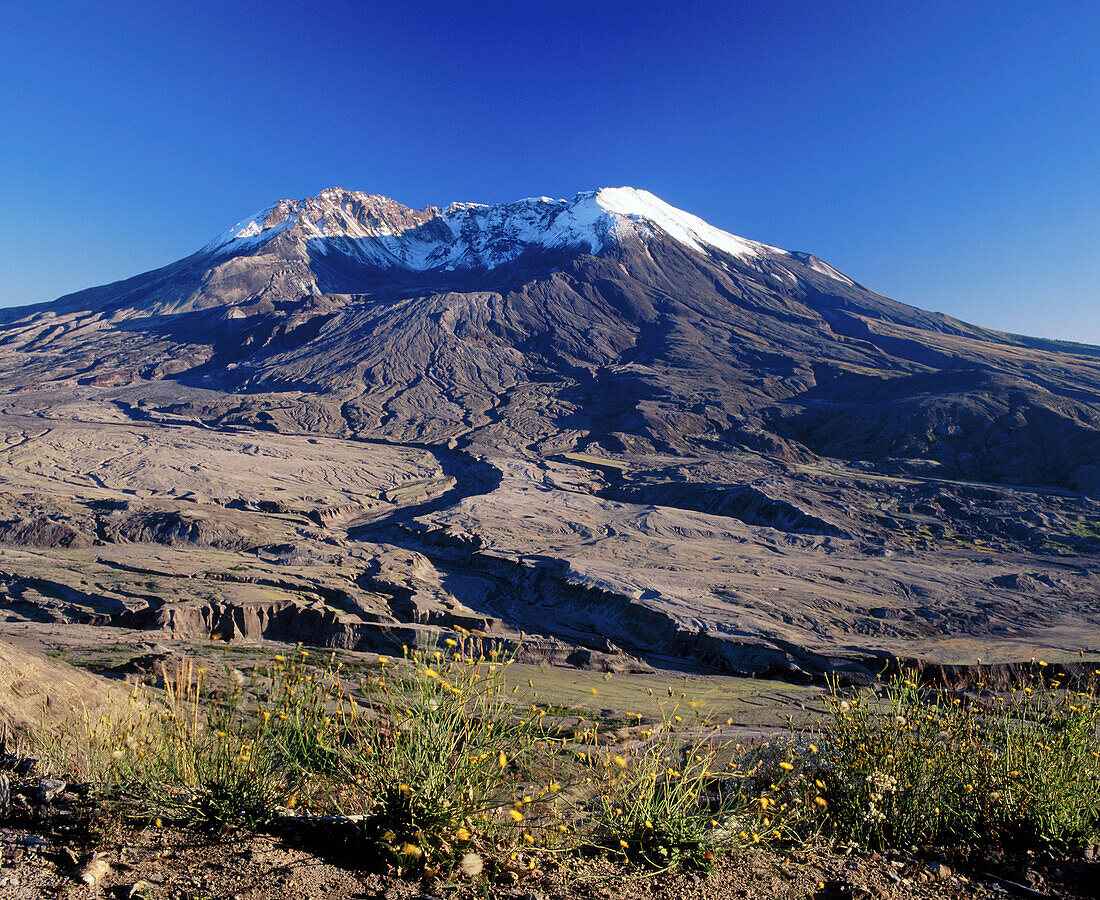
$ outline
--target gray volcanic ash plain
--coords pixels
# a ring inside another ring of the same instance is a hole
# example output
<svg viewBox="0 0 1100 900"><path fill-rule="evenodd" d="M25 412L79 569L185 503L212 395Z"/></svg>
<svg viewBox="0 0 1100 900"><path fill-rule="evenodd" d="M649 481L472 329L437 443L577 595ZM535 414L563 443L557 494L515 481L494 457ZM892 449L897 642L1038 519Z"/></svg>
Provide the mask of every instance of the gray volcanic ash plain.
<svg viewBox="0 0 1100 900"><path fill-rule="evenodd" d="M312 199L280 202L185 259L161 269L34 307L0 311L0 635L15 641L154 648L160 640L292 641L379 653L458 626L481 629L536 661L625 672L664 668L809 679L833 672L861 679L895 655L945 666L1097 652L1100 642L1100 348L1002 334L882 298L814 257L735 238L641 191L617 189L489 207L466 204L415 211L374 195L331 189Z"/></svg>

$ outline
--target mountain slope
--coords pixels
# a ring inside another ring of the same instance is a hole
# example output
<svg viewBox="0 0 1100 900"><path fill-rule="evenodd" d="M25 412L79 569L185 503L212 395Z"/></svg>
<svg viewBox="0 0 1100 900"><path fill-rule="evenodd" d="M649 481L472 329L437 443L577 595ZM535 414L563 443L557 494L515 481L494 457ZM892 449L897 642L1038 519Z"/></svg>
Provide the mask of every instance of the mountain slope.
<svg viewBox="0 0 1100 900"><path fill-rule="evenodd" d="M462 204L416 211L383 197L332 188L304 201L285 200L243 221L191 256L154 272L0 316L0 380L20 409L57 402L57 393L208 422L478 447L541 454L592 448L631 452L759 451L794 463L824 455L948 477L1100 490L1100 351L999 334L880 297L809 254L786 251L729 235L643 191L621 188L582 193L568 201L540 198L493 206Z"/></svg>

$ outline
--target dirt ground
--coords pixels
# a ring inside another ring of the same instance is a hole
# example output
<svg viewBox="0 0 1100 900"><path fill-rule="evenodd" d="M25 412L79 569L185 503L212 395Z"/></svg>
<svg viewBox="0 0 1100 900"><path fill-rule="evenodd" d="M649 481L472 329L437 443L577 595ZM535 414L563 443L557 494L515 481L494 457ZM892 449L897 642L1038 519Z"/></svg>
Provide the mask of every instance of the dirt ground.
<svg viewBox="0 0 1100 900"><path fill-rule="evenodd" d="M896 900L1023 897L1084 899L1100 897L1100 862L1094 859L1056 860L1026 853L1013 857L967 859L964 852L938 856L928 853L847 854L823 848L782 851L760 849L717 860L711 872L648 874L602 858L576 859L533 850L497 859L485 852L483 873L473 879L457 874L448 879L408 880L378 870L355 845L354 834L336 824L287 824L269 834L224 833L212 835L171 827L129 828L91 814L92 807L66 785L9 772L11 801L0 815L0 900L114 898L162 900L345 900L368 898L387 900L468 900L491 897L543 900L562 898L645 900L758 900L809 898L816 900Z"/></svg>

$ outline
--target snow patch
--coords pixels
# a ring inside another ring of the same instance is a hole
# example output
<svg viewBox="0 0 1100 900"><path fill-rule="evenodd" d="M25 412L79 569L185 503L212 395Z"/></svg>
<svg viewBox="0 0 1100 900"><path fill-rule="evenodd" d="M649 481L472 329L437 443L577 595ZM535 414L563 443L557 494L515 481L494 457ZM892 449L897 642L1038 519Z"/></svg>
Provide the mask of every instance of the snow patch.
<svg viewBox="0 0 1100 900"><path fill-rule="evenodd" d="M583 249L594 254L632 234L647 239L658 232L698 252L715 251L744 258L768 254L787 255L784 250L737 237L666 203L648 191L624 187L578 193L571 201L541 197L500 204L453 203L442 211L432 206L417 212L384 197L329 188L314 198L282 201L237 224L203 248L205 252L235 254L252 250L287 232L309 244L311 250L324 253L339 251L370 265L411 270L492 268L514 260L529 249Z"/></svg>

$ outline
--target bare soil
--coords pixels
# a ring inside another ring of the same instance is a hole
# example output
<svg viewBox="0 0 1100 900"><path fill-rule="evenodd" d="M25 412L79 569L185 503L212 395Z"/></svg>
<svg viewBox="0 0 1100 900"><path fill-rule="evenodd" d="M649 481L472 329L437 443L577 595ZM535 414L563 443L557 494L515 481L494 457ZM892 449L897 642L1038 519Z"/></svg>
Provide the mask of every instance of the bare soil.
<svg viewBox="0 0 1100 900"><path fill-rule="evenodd" d="M479 847L486 863L480 877L400 878L367 854L352 825L290 821L263 834L230 831L213 834L169 826L129 826L84 798L82 789L9 772L12 801L0 814L0 899L23 900L51 897L79 900L90 897L253 900L352 900L356 898L468 900L490 896L529 900L622 898L626 900L814 898L818 900L876 900L1025 897L1082 899L1100 897L1100 863L1094 859L1056 859L1033 853L989 857L960 849L947 855L930 852L847 853L825 847L779 850L758 848L731 856L718 855L711 871L648 873L602 857L575 858L532 849L515 854Z"/></svg>

